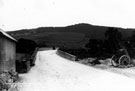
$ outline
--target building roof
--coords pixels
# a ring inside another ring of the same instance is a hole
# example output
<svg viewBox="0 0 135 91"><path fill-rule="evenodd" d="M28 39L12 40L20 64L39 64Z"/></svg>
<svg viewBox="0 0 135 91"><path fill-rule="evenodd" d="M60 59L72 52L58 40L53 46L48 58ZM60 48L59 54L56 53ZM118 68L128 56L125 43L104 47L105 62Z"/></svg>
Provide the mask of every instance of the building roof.
<svg viewBox="0 0 135 91"><path fill-rule="evenodd" d="M0 32L5 36L10 39L17 42L17 40L16 39L12 37L3 30L0 28Z"/></svg>

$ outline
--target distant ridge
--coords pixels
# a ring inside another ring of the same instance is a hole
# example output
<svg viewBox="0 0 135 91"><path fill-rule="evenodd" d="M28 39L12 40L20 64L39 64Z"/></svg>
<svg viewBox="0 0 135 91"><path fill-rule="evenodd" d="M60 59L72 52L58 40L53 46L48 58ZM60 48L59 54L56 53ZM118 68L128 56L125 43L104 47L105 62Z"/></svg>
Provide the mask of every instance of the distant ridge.
<svg viewBox="0 0 135 91"><path fill-rule="evenodd" d="M84 45L88 42L89 38L95 39L99 39L104 40L105 38L104 34L108 28L109 27L93 25L86 23L78 23L80 24L76 24L64 27L42 27L31 29L25 29L13 31L6 32L15 38L17 39L22 38L30 39L35 41L39 44L47 44L47 46L55 46L53 45L60 46L75 47L80 47ZM115 27L113 28L117 28L122 34L123 38L127 38L131 36L132 36L133 32L135 29L127 29Z"/></svg>

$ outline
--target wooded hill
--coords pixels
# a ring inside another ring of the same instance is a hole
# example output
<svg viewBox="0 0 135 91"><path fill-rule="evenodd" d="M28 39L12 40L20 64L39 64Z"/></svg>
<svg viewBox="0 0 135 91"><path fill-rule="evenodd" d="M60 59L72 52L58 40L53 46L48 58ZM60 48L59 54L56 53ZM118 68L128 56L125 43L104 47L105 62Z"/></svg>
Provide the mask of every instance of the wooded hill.
<svg viewBox="0 0 135 91"><path fill-rule="evenodd" d="M63 46L69 48L79 48L83 46L87 43L89 39L98 39L105 40L105 33L108 28L109 27L101 26L97 26L89 24L83 23L79 23L81 24L70 25L72 26L60 27L41 27L33 29L26 29L11 31L6 32L15 38L18 39L23 38L33 40L40 46ZM122 36L123 39L128 38L133 35L135 29L130 29L116 28L117 30L121 32Z"/></svg>

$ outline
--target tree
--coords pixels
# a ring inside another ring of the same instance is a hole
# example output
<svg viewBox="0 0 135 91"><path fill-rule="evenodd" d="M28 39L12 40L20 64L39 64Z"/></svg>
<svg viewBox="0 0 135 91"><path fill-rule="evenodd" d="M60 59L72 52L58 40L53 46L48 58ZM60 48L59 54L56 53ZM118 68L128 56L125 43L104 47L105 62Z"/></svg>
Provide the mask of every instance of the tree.
<svg viewBox="0 0 135 91"><path fill-rule="evenodd" d="M109 27L107 31L105 32L105 36L108 40L112 41L116 41L117 42L121 40L122 39L122 35L121 32L120 32L115 28Z"/></svg>
<svg viewBox="0 0 135 91"><path fill-rule="evenodd" d="M118 49L120 46L120 41L122 40L122 36L121 32L119 32L116 28L110 27L109 27L105 33L105 36L109 42L109 45L112 51L113 49L114 51Z"/></svg>
<svg viewBox="0 0 135 91"><path fill-rule="evenodd" d="M30 53L31 55L32 51L33 53L37 45L37 44L32 40L22 38L18 40L17 44L17 48L16 49L17 53Z"/></svg>
<svg viewBox="0 0 135 91"><path fill-rule="evenodd" d="M100 55L100 51L101 47L100 49L101 45L101 40L94 39L90 39L89 41L85 46L88 50L91 56L96 57Z"/></svg>

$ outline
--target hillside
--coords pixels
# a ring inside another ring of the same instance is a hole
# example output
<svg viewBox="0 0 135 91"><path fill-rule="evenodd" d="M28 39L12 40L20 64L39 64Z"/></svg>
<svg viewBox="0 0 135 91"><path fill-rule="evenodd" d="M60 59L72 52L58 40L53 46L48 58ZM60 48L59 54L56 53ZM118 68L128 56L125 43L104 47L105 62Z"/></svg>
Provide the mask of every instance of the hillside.
<svg viewBox="0 0 135 91"><path fill-rule="evenodd" d="M35 41L39 44L42 45L46 44L48 46L65 46L71 48L69 47L75 48L84 46L87 42L89 38L96 39L103 39L104 41L105 37L104 35L105 31L109 28L108 27L102 26L96 26L88 24L82 23L78 24L72 25L71 26L61 27L43 27L32 29L26 29L9 32L6 33L8 33L12 36L16 38L16 39L23 38L31 39ZM134 29L127 29L117 28L122 34L123 38L128 38L126 37L132 36L132 33Z"/></svg>

